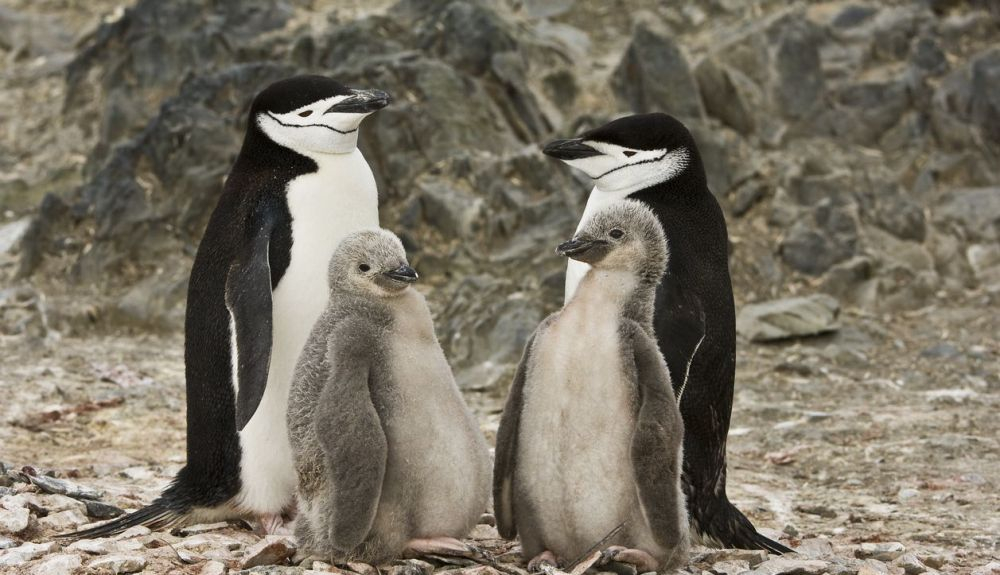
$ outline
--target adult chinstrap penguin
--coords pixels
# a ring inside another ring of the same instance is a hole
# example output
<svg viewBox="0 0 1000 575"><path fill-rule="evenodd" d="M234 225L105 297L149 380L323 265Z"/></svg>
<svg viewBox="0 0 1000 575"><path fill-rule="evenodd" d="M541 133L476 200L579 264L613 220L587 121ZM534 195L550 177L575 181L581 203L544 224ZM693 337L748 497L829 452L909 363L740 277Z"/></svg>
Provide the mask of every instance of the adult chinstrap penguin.
<svg viewBox="0 0 1000 575"><path fill-rule="evenodd" d="M499 534L510 539L519 534L530 572L547 562L571 569L574 561L602 542L612 545L604 557L635 565L639 573L673 569L687 562L689 525L681 483L683 426L664 359L657 348L652 328L654 291L669 257L661 225L649 209L638 202L623 201L598 210L558 252L591 266L568 304L542 322L525 347L498 430L494 479L494 500Z"/></svg>
<svg viewBox="0 0 1000 575"><path fill-rule="evenodd" d="M656 292L654 326L659 347L667 362L685 423L684 482L693 531L705 543L727 547L758 548L781 554L790 549L758 533L748 519L729 502L726 493L726 443L730 421L735 371L735 312L728 263L728 238L724 214L708 187L703 163L692 135L680 121L666 114L656 113L623 117L569 140L557 140L546 145L543 152L583 171L595 183L579 225L583 227L597 210L625 199L639 200L654 211L666 233L672 255ZM567 268L566 297L568 302L589 266L572 260Z"/></svg>
<svg viewBox="0 0 1000 575"><path fill-rule="evenodd" d="M290 394L287 419L298 479L298 509L296 533L303 556L336 562L355 561L379 564L405 554L474 554L474 549L458 540L474 527L488 504L490 477L488 448L476 420L464 402L434 331L431 315L423 296L410 285L418 279L398 238L386 230L376 229L358 232L346 238L329 263L331 292L329 305L316 324L299 360Z"/></svg>
<svg viewBox="0 0 1000 575"><path fill-rule="evenodd" d="M361 228L378 226L377 193L373 173L356 145L362 119L389 103L389 95L379 90L354 90L322 76L299 76L274 83L257 95L251 106L244 142L199 246L190 277L186 313L187 463L159 498L145 508L95 528L67 535L74 538L107 536L139 524L155 529L238 517L260 519L266 531L275 529L294 507L295 474L285 422L288 390L296 361L314 322L326 307L329 291L326 270L330 258L344 236Z"/></svg>

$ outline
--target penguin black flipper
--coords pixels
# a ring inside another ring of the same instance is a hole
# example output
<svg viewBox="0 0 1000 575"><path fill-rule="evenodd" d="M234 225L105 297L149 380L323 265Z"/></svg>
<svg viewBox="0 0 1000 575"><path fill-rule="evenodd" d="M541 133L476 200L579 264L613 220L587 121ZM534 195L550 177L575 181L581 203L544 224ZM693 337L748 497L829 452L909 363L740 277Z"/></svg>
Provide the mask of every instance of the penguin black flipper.
<svg viewBox="0 0 1000 575"><path fill-rule="evenodd" d="M685 290L676 282L662 282L656 292L654 324L657 328L657 339L664 342L660 350L669 366L676 366L671 372L671 382L678 402L682 402L691 367L707 334L705 309L697 296ZM677 367L684 367L683 372Z"/></svg>
<svg viewBox="0 0 1000 575"><path fill-rule="evenodd" d="M669 372L653 338L638 325L633 322L624 326L625 337L631 340L637 378L638 413L630 450L639 498L652 533L659 545L675 550L686 540L687 518L685 499L679 486L682 469L682 453L675 448L683 434L683 421L670 385Z"/></svg>
<svg viewBox="0 0 1000 575"><path fill-rule="evenodd" d="M503 538L514 539L518 533L515 519L513 497L513 485L516 468L520 419L523 408L523 390L531 357L532 349L536 336L550 320L546 319L529 338L524 348L521 360L517 367L497 432L493 481L494 512L498 531Z"/></svg>
<svg viewBox="0 0 1000 575"><path fill-rule="evenodd" d="M266 212L266 208L260 208L251 222L252 238L245 245L244 250L229 268L225 288L225 302L231 318L233 363L236 367L235 374L237 384L236 417L238 430L243 430L254 414L262 399L266 388L271 356L272 340L272 283L268 252L270 243L271 221Z"/></svg>
<svg viewBox="0 0 1000 575"><path fill-rule="evenodd" d="M356 358L368 358L375 343L368 326L356 321L343 327L342 332L360 335L349 340L342 340L342 349L333 348L328 351L328 364L334 366L319 396L316 418L314 424L319 441L326 456L326 472L332 487L330 497L330 539L343 547L342 552L350 552L363 543L371 530L379 505L388 458L388 444L379 409L393 400L388 397L379 398L380 390L372 387L371 365ZM322 409L326 406L336 406L336 409Z"/></svg>

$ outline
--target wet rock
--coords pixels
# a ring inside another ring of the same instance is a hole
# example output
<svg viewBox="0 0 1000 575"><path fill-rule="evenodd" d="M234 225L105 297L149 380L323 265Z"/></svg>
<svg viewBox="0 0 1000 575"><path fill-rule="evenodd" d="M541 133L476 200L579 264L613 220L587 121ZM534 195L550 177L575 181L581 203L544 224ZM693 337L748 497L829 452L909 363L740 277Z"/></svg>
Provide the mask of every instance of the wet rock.
<svg viewBox="0 0 1000 575"><path fill-rule="evenodd" d="M23 507L11 509L0 508L0 534L17 534L23 532L30 526L31 515L29 510Z"/></svg>
<svg viewBox="0 0 1000 575"><path fill-rule="evenodd" d="M887 542L885 543L862 543L859 548L855 549L854 554L858 559L874 559L880 561L891 561L901 556L906 550L905 546L897 542Z"/></svg>
<svg viewBox="0 0 1000 575"><path fill-rule="evenodd" d="M17 566L61 549L59 543L50 540L49 542L37 543L28 542L16 547L11 548L4 552L0 553L0 566Z"/></svg>
<svg viewBox="0 0 1000 575"><path fill-rule="evenodd" d="M770 559L758 565L746 575L820 575L826 572L830 563L826 561L785 558L778 558Z"/></svg>
<svg viewBox="0 0 1000 575"><path fill-rule="evenodd" d="M33 474L28 476L31 483L39 487L43 492L64 495L77 499L85 499L96 500L103 496L103 492L81 485L69 480L56 478L42 475Z"/></svg>
<svg viewBox="0 0 1000 575"><path fill-rule="evenodd" d="M702 117L704 113L699 91L684 51L673 39L668 29L661 23L646 19L636 24L632 32L632 38L624 55L612 77L612 85L619 99L631 110L636 113L663 111L679 117L695 118Z"/></svg>
<svg viewBox="0 0 1000 575"><path fill-rule="evenodd" d="M837 319L839 312L839 304L836 299L824 294L816 294L806 297L789 298L762 303L746 305L739 313L737 319L737 332L752 341L760 342L815 335L837 330L839 326Z"/></svg>
<svg viewBox="0 0 1000 575"><path fill-rule="evenodd" d="M87 566L88 570L92 571L96 574L109 575L119 575L139 572L146 568L147 561L144 557L137 555L109 555L109 556L96 559L90 562Z"/></svg>
<svg viewBox="0 0 1000 575"><path fill-rule="evenodd" d="M241 569L248 569L259 566L282 564L295 554L296 547L291 538L279 536L264 536L266 537L248 549L241 563Z"/></svg>
<svg viewBox="0 0 1000 575"><path fill-rule="evenodd" d="M85 500L86 512L89 517L93 519L110 519L124 514L124 510L112 505L99 501Z"/></svg>
<svg viewBox="0 0 1000 575"><path fill-rule="evenodd" d="M49 557L34 565L30 570L31 575L73 575L82 566L82 556L74 554L57 554Z"/></svg>

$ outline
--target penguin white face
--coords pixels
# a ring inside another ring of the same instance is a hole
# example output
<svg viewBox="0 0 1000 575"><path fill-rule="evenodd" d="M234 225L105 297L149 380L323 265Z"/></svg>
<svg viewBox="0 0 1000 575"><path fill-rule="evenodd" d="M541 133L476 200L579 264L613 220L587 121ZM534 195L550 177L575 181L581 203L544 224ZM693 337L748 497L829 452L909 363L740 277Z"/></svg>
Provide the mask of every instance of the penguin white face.
<svg viewBox="0 0 1000 575"><path fill-rule="evenodd" d="M590 265L597 269L621 270L659 278L665 269L668 253L665 235L659 221L649 208L634 200L625 200L606 207L589 218L573 239L558 245L557 253Z"/></svg>
<svg viewBox="0 0 1000 575"><path fill-rule="evenodd" d="M365 294L377 297L393 297L401 294L418 279L417 273L407 262L405 251L399 238L385 229L370 229L353 233L344 239L332 257L329 268L329 282L332 288L345 290L358 294Z"/></svg>
<svg viewBox="0 0 1000 575"><path fill-rule="evenodd" d="M313 101L284 113L266 109L256 113L255 120L263 132L274 142L298 152L327 154L348 153L356 149L359 126L364 118L387 105L390 99L385 92L378 90L364 90L350 89L348 94L336 95Z"/></svg>
<svg viewBox="0 0 1000 575"><path fill-rule="evenodd" d="M580 138L554 141L544 147L543 152L583 171L594 181L596 189L607 192L631 193L675 178L684 172L691 162L694 142L686 128L677 120L664 114L646 114L619 119L583 134Z"/></svg>

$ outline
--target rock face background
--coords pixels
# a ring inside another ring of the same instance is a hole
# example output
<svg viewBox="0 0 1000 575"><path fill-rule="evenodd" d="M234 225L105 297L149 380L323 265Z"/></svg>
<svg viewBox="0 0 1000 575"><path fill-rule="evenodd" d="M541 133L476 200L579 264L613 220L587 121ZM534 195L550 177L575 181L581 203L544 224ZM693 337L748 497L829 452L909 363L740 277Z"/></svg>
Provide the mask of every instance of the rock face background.
<svg viewBox="0 0 1000 575"><path fill-rule="evenodd" d="M50 310L48 329L73 333L124 327L182 330L186 281L194 251L242 138L249 102L257 91L274 80L302 72L324 73L353 85L386 88L396 102L365 123L361 146L376 173L382 196L382 224L403 236L438 314L441 336L465 383L489 385L518 355L526 335L559 303L564 263L549 249L570 234L588 193L587 182L539 153L539 145L630 112L669 111L691 126L705 157L711 184L729 217L733 246L732 267L740 303L817 289L873 313L916 309L965 290L1000 286L1000 49L1000 12L988 2L933 1L876 3L682 2L666 7L654 2L629 3L628 9L594 1L496 3L461 0L378 2L140 1L81 31L78 14L17 6L0 11L8 63L2 193L18 228L17 259L4 270L10 280L73 299Z"/></svg>

